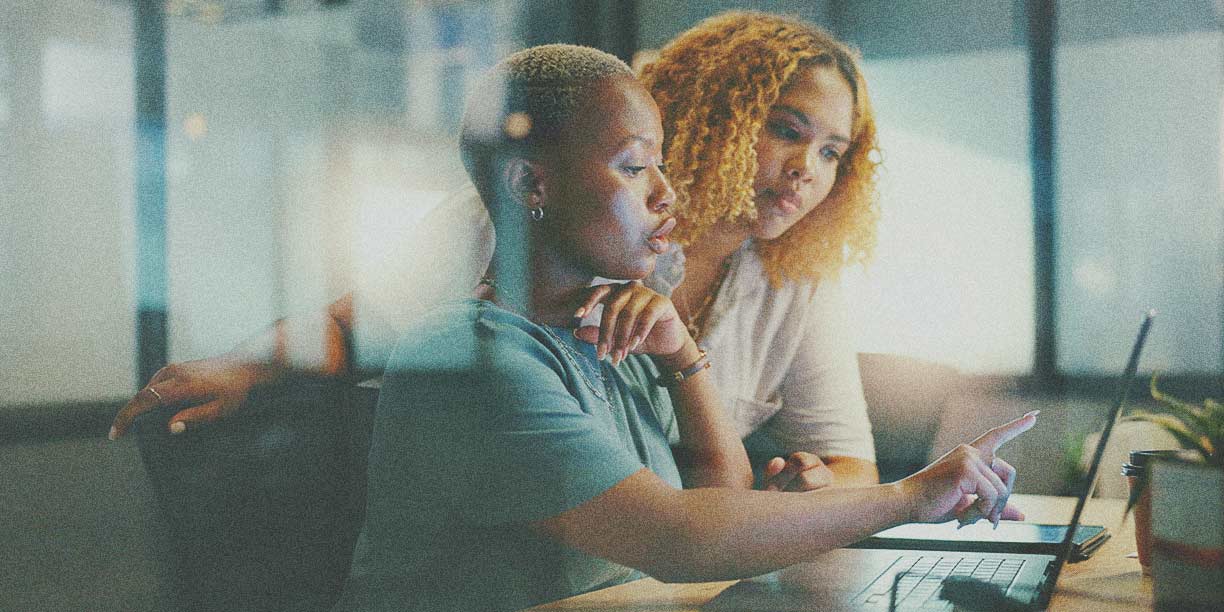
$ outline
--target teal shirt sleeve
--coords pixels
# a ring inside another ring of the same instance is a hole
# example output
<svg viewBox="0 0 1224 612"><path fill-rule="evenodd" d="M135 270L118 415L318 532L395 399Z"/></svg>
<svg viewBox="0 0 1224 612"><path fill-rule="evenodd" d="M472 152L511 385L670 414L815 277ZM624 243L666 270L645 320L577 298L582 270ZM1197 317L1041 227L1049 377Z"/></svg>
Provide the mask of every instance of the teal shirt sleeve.
<svg viewBox="0 0 1224 612"><path fill-rule="evenodd" d="M371 451L371 463L385 466L370 484L371 503L379 497L405 494L404 488L438 495L455 515L480 526L541 520L573 508L603 492L644 467L641 461L625 449L606 418L607 405L581 390L554 348L532 332L502 318L481 316L478 308L473 317L405 339L392 355L382 388Z"/></svg>

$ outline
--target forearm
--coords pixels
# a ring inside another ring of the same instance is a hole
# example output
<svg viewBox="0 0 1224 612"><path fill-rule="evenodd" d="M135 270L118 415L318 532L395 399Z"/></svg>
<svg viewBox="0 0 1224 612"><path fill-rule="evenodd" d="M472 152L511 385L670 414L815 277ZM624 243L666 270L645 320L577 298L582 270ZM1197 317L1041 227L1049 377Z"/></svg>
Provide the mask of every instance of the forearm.
<svg viewBox="0 0 1224 612"><path fill-rule="evenodd" d="M851 487L875 485L879 483L879 473L875 463L867 460L852 457L840 456L822 457L823 462L833 473L835 477L833 487Z"/></svg>
<svg viewBox="0 0 1224 612"><path fill-rule="evenodd" d="M827 490L793 493L708 489L685 491L684 513L688 514L674 541L667 545L673 552L656 576L660 580L683 582L741 578L758 575L811 559L825 552L851 544L879 531L910 520L910 506L900 486L895 484L843 490Z"/></svg>
<svg viewBox="0 0 1224 612"><path fill-rule="evenodd" d="M1000 446L1034 425L1036 414L1031 413L989 431L968 444L961 444L919 472L896 483L854 488L820 489L799 493L757 491L728 488L675 489L644 467L592 499L558 515L532 524L542 534L593 555L642 570L665 581L705 581L758 575L807 560L903 522L937 522L966 517L965 497L977 497L972 506L983 516L1007 519L1023 518L1016 508L1004 505L1016 473L995 455Z"/></svg>
<svg viewBox="0 0 1224 612"><path fill-rule="evenodd" d="M352 296L346 296L330 305L324 312L291 316L281 319L258 335L244 342L222 357L240 363L257 384L266 384L275 382L291 372L324 377L342 377L352 373L350 343L352 327Z"/></svg>
<svg viewBox="0 0 1224 612"><path fill-rule="evenodd" d="M701 370L691 376L670 385L668 390L674 406L679 434L679 444L673 449L687 488L717 487L752 488L752 470L745 449L726 410L722 408L712 379L707 370ZM700 355L695 343L689 341L679 353L659 362L665 372L675 371L695 363Z"/></svg>
<svg viewBox="0 0 1224 612"><path fill-rule="evenodd" d="M740 578L762 574L797 563L859 540L885 528L911 520L919 494L900 483L839 490L821 490L798 493L767 492L727 488L673 489L644 468L593 500L535 525L546 535L593 555L636 568L664 581L704 581Z"/></svg>

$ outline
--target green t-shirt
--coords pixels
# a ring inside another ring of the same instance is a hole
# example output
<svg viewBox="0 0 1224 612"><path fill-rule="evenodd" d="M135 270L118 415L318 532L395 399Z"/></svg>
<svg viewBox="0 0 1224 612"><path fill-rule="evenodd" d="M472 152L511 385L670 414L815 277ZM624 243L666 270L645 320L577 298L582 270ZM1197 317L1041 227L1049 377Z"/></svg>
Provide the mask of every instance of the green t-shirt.
<svg viewBox="0 0 1224 612"><path fill-rule="evenodd" d="M526 524L579 506L645 466L678 489L682 483L668 444L676 426L669 395L653 382L658 373L651 359L633 355L616 367L596 359L593 347L574 338L568 329L540 326L489 302L470 300L445 306L406 332L390 359L380 395L371 445L366 519L340 609L371 610L513 610L638 578L639 573L536 535Z"/></svg>

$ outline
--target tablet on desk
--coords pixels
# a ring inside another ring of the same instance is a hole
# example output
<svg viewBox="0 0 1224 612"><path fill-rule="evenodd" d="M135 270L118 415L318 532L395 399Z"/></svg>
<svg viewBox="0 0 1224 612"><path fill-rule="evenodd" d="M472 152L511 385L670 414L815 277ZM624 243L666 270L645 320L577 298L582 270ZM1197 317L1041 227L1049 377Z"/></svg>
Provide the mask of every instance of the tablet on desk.
<svg viewBox="0 0 1224 612"><path fill-rule="evenodd" d="M958 529L956 520L937 524L909 523L885 530L851 546L853 548L964 551L1045 554L1056 554L1066 533L1067 525L1045 524L1006 521L1000 522L997 530L986 520ZM1103 526L1082 525L1076 530L1070 561L1085 560L1111 536Z"/></svg>

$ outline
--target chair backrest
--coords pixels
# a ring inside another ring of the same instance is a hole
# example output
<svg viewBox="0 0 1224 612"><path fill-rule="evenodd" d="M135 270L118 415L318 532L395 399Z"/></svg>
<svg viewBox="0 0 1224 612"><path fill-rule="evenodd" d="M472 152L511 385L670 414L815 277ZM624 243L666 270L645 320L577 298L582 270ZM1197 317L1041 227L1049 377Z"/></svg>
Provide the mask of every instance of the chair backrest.
<svg viewBox="0 0 1224 612"><path fill-rule="evenodd" d="M238 416L177 435L167 434L166 423L179 407L169 407L143 415L137 422L138 445L157 499L164 536L155 539L166 547L162 554L170 565L168 590L182 612L245 611L308 611L330 609L342 589L364 512L366 459L376 391L331 383L297 381L279 390L258 394Z"/></svg>
<svg viewBox="0 0 1224 612"><path fill-rule="evenodd" d="M950 366L901 355L877 353L860 353L858 357L865 396L872 427L881 482L892 482L914 473L926 465L945 411L961 384L960 372Z"/></svg>

